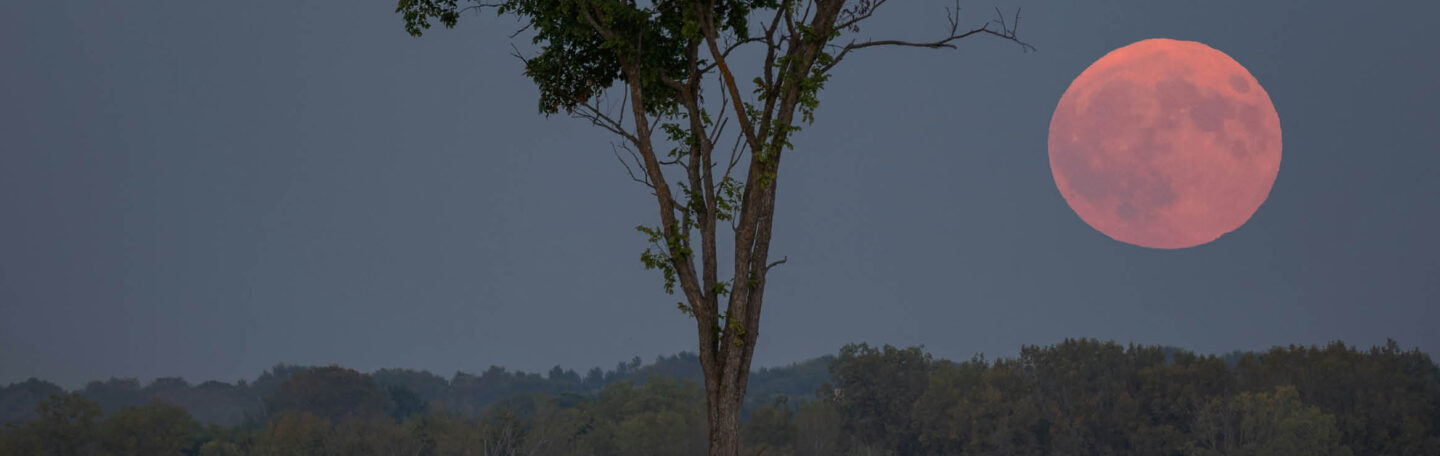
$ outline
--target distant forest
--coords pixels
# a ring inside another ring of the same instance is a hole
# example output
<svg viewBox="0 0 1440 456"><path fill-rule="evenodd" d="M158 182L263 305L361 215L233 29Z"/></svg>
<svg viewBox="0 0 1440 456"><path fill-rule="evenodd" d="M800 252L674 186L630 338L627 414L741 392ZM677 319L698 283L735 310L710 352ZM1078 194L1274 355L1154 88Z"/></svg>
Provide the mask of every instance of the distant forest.
<svg viewBox="0 0 1440 456"><path fill-rule="evenodd" d="M955 360L936 359L919 348L847 344L835 355L755 372L750 377L742 435L747 455L802 455L1440 455L1440 368L1419 349L1403 350L1394 341L1367 350L1344 345L1278 347L1264 352L1198 355L1183 349L1075 339L1048 346L1025 346L1015 358ZM0 390L0 455L704 455L707 433L701 370L695 354L683 353L643 364L639 356L610 370L595 368L583 374L557 367L542 375L493 367L479 374L457 373L449 379L424 371L385 368L368 374L338 366L276 365L252 382L191 384L179 378L161 378L145 385L133 379L97 380L74 392L35 378Z"/></svg>

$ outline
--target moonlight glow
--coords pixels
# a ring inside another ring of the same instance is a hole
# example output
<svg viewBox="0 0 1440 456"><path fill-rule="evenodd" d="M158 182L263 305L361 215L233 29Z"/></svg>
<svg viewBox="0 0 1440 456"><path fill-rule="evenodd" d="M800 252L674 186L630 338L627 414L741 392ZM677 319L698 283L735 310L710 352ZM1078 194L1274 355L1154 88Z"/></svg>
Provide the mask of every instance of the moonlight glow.
<svg viewBox="0 0 1440 456"><path fill-rule="evenodd" d="M1222 52L1196 42L1152 38L1112 51L1091 65L1073 81L1060 100L1051 121L1049 133L1049 158L1056 185L1071 208L1090 226L1119 241L1152 248L1176 249L1202 245L1242 226L1267 198L1279 170L1282 145L1279 118L1266 92L1246 69Z"/></svg>

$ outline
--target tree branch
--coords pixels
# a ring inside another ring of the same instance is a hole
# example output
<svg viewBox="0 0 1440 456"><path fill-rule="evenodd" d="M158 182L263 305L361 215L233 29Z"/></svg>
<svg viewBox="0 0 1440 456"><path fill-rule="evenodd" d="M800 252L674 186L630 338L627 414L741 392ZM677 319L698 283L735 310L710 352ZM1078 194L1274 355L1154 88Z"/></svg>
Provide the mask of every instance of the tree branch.
<svg viewBox="0 0 1440 456"><path fill-rule="evenodd" d="M702 14L700 22L702 33L712 56L715 60L714 64L719 68L722 76L721 82L725 89L729 91L741 130L751 144L752 149L760 150L761 138L757 136L741 101L741 95L736 84L735 78L726 62L725 53L718 48L714 17L706 17Z"/></svg>
<svg viewBox="0 0 1440 456"><path fill-rule="evenodd" d="M624 128L622 124L601 111L593 102L593 98L584 101L577 105L577 109L570 114L575 117L588 120L593 124L624 138L632 143L638 145L639 139Z"/></svg>
<svg viewBox="0 0 1440 456"><path fill-rule="evenodd" d="M957 48L952 42L975 35L984 34L993 36L1016 43L1025 51L1033 51L1037 49L1028 43L1019 39L1017 33L1020 16L1020 8L1016 10L1013 20L1008 23L1003 15L997 10L999 30L991 28L997 21L988 21L980 27L963 32L959 32L959 10L958 6L954 9L947 8L947 19L950 25L950 34L936 41L920 42L901 40L872 40L861 42L852 41L844 46L831 62L821 69L826 72L832 69L852 51L869 47L884 46L916 47L927 48ZM852 20L848 26L853 28L858 21L869 17L868 13L856 20Z"/></svg>
<svg viewBox="0 0 1440 456"><path fill-rule="evenodd" d="M764 38L758 37L754 37L738 41L727 46L724 51L719 55L723 58L727 58L733 51L746 44L757 42L762 42ZM718 67L718 60L717 60L699 68L698 72L702 75Z"/></svg>
<svg viewBox="0 0 1440 456"><path fill-rule="evenodd" d="M612 152L617 159L624 167L627 173L632 180L652 189L654 189L654 184L649 181L648 176L642 175L637 175L628 162L622 158L618 152L618 149L625 149L630 155L632 160L636 162L637 167L644 168L640 158L636 152L627 145L621 143L617 148L616 144L612 143Z"/></svg>
<svg viewBox="0 0 1440 456"><path fill-rule="evenodd" d="M788 260L788 255L779 260L772 262L763 268L767 271L774 267L787 262Z"/></svg>

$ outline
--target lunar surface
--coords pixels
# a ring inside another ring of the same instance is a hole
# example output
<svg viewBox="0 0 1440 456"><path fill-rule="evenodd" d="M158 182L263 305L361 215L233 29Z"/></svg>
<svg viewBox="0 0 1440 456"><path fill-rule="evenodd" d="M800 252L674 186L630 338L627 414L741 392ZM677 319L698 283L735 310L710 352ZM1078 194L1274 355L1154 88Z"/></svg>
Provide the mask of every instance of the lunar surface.
<svg viewBox="0 0 1440 456"><path fill-rule="evenodd" d="M1226 54L1197 42L1150 38L1112 51L1091 65L1073 81L1060 100L1051 120L1048 142L1050 165L1057 187L1069 206L1090 226L1116 240L1140 246L1163 249L1187 248L1211 242L1245 224L1269 195L1281 162L1282 139L1279 119L1267 93L1246 69Z"/></svg>

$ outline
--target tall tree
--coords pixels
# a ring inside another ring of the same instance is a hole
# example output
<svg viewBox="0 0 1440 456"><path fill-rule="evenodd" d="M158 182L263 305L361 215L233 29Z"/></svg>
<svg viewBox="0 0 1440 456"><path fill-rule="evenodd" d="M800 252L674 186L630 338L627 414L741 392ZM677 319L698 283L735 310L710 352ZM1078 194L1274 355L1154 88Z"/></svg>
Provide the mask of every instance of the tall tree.
<svg viewBox="0 0 1440 456"><path fill-rule="evenodd" d="M770 250L780 161L801 125L813 122L819 94L834 68L855 51L886 46L954 48L956 40L985 34L1030 47L1015 37L1016 17L962 29L958 5L948 14L949 25L933 42L848 38L888 2L884 0L509 0L487 3L476 0L399 0L397 8L409 33L418 36L435 22L452 28L465 10L490 8L522 19L539 52L524 59L525 73L539 87L539 110L546 115L564 112L586 120L620 137L614 152L634 180L651 189L659 210L659 225L639 227L653 245L640 256L646 268L661 271L666 292L673 293L677 284L685 299L677 307L695 320L705 381L711 455L735 455L738 451L739 418L759 325L768 272L787 259L772 259ZM717 239L728 232L734 238L730 277L722 280ZM739 56L755 57L752 79L737 74ZM734 138L727 157L723 143ZM708 97L707 89L719 91L719 97Z"/></svg>
<svg viewBox="0 0 1440 456"><path fill-rule="evenodd" d="M886 345L881 350L862 343L845 345L831 366L833 386L829 400L833 401L842 413L845 431L861 446L885 448L903 454L915 454L919 428L912 418L912 411L918 399L925 393L935 366L932 357L919 347L897 348Z"/></svg>

